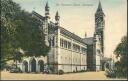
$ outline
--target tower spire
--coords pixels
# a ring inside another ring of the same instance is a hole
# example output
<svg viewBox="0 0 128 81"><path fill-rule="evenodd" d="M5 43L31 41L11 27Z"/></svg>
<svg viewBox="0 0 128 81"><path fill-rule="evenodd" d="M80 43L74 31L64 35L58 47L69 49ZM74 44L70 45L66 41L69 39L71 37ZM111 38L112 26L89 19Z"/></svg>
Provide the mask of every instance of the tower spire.
<svg viewBox="0 0 128 81"><path fill-rule="evenodd" d="M45 8L45 16L48 17L49 17L49 6L47 1Z"/></svg>
<svg viewBox="0 0 128 81"><path fill-rule="evenodd" d="M101 1L99 0L99 4L97 9L97 13L99 11L102 11L102 8Z"/></svg>
<svg viewBox="0 0 128 81"><path fill-rule="evenodd" d="M55 16L55 20L57 25L59 24L60 17L58 11L57 11Z"/></svg>
<svg viewBox="0 0 128 81"><path fill-rule="evenodd" d="M85 31L85 39L87 37L87 33Z"/></svg>
<svg viewBox="0 0 128 81"><path fill-rule="evenodd" d="M59 21L60 17L58 11L57 11L55 16L55 20L58 21Z"/></svg>
<svg viewBox="0 0 128 81"><path fill-rule="evenodd" d="M44 24L43 29L45 36L45 42L47 46L49 46L48 37L48 29L50 16L49 15L49 7L48 2L46 2L45 9L45 20Z"/></svg>
<svg viewBox="0 0 128 81"><path fill-rule="evenodd" d="M49 9L48 0L45 7L45 10Z"/></svg>

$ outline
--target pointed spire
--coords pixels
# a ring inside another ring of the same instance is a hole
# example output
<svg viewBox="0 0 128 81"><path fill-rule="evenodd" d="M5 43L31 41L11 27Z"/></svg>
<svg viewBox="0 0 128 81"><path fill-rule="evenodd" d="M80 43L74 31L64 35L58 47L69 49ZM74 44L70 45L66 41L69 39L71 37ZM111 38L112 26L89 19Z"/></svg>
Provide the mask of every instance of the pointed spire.
<svg viewBox="0 0 128 81"><path fill-rule="evenodd" d="M58 21L59 21L60 17L58 11L57 11L55 16L55 20Z"/></svg>
<svg viewBox="0 0 128 81"><path fill-rule="evenodd" d="M45 11L49 11L49 6L47 1L45 8Z"/></svg>
<svg viewBox="0 0 128 81"><path fill-rule="evenodd" d="M58 11L56 12L56 16L59 16Z"/></svg>
<svg viewBox="0 0 128 81"><path fill-rule="evenodd" d="M49 15L49 6L47 1L45 8L45 15L48 19Z"/></svg>
<svg viewBox="0 0 128 81"><path fill-rule="evenodd" d="M48 9L49 7L48 2L47 1L46 6Z"/></svg>
<svg viewBox="0 0 128 81"><path fill-rule="evenodd" d="M60 17L58 12L57 10L55 17L56 25L60 25L59 24Z"/></svg>
<svg viewBox="0 0 128 81"><path fill-rule="evenodd" d="M87 33L85 31L85 39L87 37Z"/></svg>
<svg viewBox="0 0 128 81"><path fill-rule="evenodd" d="M101 2L99 0L99 3L98 8L101 9L102 9Z"/></svg>
<svg viewBox="0 0 128 81"><path fill-rule="evenodd" d="M99 1L99 3L97 11L102 11L102 6L100 0Z"/></svg>

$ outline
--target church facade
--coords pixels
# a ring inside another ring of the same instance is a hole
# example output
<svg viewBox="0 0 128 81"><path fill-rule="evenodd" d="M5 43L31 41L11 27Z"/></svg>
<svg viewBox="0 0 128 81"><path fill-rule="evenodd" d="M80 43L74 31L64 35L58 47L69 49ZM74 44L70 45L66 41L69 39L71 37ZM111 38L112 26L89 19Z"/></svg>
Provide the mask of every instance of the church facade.
<svg viewBox="0 0 128 81"><path fill-rule="evenodd" d="M56 11L55 20L57 22L54 22L50 21L49 7L48 3L46 3L45 10L45 16L41 16L41 15L34 11L32 13L34 18L35 17L42 23L40 27L41 27L45 35L45 44L51 47L50 51L47 56L43 57L32 57L24 58L24 60L22 62L18 63L18 65L24 73L25 72L42 72L47 68L48 68L54 72L58 72L58 71L62 70L65 72L74 72L90 70L97 71L101 70L101 65L102 65L101 61L104 56L103 57L104 51L104 25L105 23L104 18L104 14L102 10L101 3L99 2L98 8L95 14L95 29L94 36L89 38L85 37L86 38L82 38L75 34L69 31L62 27L61 26L59 23L60 19L59 13L57 12Z"/></svg>

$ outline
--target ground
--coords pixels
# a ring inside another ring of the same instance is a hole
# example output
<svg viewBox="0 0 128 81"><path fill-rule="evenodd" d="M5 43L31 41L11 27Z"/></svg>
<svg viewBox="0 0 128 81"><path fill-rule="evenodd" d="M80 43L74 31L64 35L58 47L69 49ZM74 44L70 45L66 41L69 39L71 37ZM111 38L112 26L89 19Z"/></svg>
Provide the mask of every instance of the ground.
<svg viewBox="0 0 128 81"><path fill-rule="evenodd" d="M103 80L107 80L111 78L108 78L105 76L103 71L97 72L90 72L76 73L72 73L60 75L52 74L41 74L27 73L15 73L3 72L2 70L1 75L1 79L4 80L100 80L98 79ZM115 80L117 80L116 78Z"/></svg>

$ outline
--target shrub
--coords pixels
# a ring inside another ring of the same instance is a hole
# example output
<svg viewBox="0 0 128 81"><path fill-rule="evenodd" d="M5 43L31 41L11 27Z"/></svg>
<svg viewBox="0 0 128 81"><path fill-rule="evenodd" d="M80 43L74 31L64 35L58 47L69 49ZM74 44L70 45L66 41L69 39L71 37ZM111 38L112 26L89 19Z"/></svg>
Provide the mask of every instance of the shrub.
<svg viewBox="0 0 128 81"><path fill-rule="evenodd" d="M63 70L59 70L59 73L57 74L61 75L65 73L64 72Z"/></svg>
<svg viewBox="0 0 128 81"><path fill-rule="evenodd" d="M108 69L105 71L105 75L110 78L115 78L116 76L116 71L112 69Z"/></svg>

